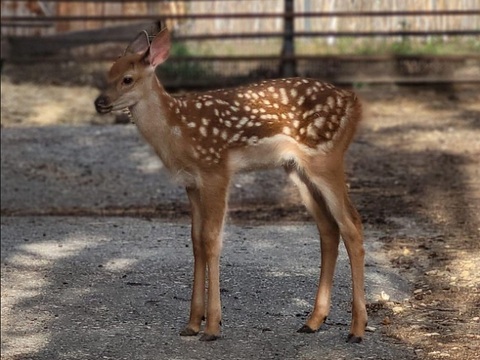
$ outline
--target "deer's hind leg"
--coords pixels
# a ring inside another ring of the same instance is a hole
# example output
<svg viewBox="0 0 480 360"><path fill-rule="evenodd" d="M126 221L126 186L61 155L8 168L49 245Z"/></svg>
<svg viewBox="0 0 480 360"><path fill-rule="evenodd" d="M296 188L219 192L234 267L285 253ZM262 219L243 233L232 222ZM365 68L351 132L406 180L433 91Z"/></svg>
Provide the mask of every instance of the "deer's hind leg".
<svg viewBox="0 0 480 360"><path fill-rule="evenodd" d="M313 311L310 315L306 322L298 331L304 333L312 333L317 331L326 319L330 311L332 283L338 254L338 250L340 235L338 226L335 220L330 213L324 200L321 194L311 182L300 172L290 169L286 169L290 177L297 186L301 195L304 204L314 219L316 223L320 236L321 258L321 267L319 283Z"/></svg>
<svg viewBox="0 0 480 360"><path fill-rule="evenodd" d="M313 187L313 195L316 200L315 194L319 192L330 215L334 220L337 226L346 248L350 262L352 281L353 294L352 309L352 323L347 341L352 342L360 342L364 335L367 319L364 285L364 255L362 227L360 217L351 202L347 192L342 162L337 159L332 158L330 163L328 160L320 166L316 163L312 162L302 175L302 179ZM322 254L322 261L326 257L333 256L333 253L329 254ZM322 263L322 272L324 271Z"/></svg>

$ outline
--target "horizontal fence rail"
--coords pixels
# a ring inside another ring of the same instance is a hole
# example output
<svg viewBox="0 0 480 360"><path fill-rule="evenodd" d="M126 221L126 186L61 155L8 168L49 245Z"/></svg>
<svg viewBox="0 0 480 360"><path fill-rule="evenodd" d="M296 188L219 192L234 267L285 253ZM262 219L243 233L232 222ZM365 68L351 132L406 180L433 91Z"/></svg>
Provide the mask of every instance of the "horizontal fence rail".
<svg viewBox="0 0 480 360"><path fill-rule="evenodd" d="M425 11L371 11L349 12L288 12L276 13L234 13L212 14L180 14L174 15L170 14L166 14L161 17L178 20L192 19L190 20L201 19L216 19L220 18L227 19L231 19L252 18L253 15L257 18L306 18L310 17L317 18L326 17L330 18L335 17L400 17L423 16L435 17L438 16L473 16L480 15L480 9L476 10L447 10ZM41 17L27 16L1 16L2 22L6 21L17 22L63 21L77 21L94 20L99 21L148 20L154 20L158 18L158 15L146 15L113 15L97 16L93 15L83 16L45 16Z"/></svg>
<svg viewBox="0 0 480 360"><path fill-rule="evenodd" d="M184 87L215 86L217 82L224 84L243 82L249 79L294 75L317 76L339 83L381 83L388 82L405 83L480 82L480 72L473 70L459 73L458 68L464 65L473 69L480 64L480 56L474 53L443 55L413 54L377 54L355 55L314 53L318 47L341 41L378 40L406 46L411 41L425 41L429 39L457 39L474 43L480 41L480 8L474 6L468 9L437 8L426 10L422 8L382 10L371 4L360 10L352 11L330 6L328 11L311 11L312 2L308 0L265 0L261 2L244 0L192 0L188 1L168 0L121 1L117 0L92 1L72 0L67 1L49 0L39 2L19 0L2 2L1 28L2 32L2 61L18 63L75 61L81 63L114 59L126 44L140 31L161 17L173 30L173 42L189 54L173 53L162 74L172 86ZM199 50L203 44L218 49L250 46L249 55L218 53L207 56ZM297 45L313 49L312 55L296 51ZM352 24L372 24L368 30L354 29ZM276 49L273 54L266 54L259 50L269 46ZM244 11L249 4L256 4L257 11ZM18 3L9 9L4 3ZM30 5L19 10L22 3ZM256 23L256 27L250 26L252 21ZM469 0L457 3L468 4ZM408 4L418 3L405 0ZM429 20L428 26L421 26ZM335 5L345 3L340 0ZM134 10L141 8L144 12ZM223 11L211 10L219 8Z"/></svg>

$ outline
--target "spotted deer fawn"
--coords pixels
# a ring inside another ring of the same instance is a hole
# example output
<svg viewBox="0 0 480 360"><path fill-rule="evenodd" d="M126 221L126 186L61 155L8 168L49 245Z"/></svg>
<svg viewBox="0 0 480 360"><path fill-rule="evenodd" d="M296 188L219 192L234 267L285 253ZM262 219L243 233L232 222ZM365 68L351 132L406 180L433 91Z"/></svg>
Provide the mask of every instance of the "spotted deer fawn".
<svg viewBox="0 0 480 360"><path fill-rule="evenodd" d="M344 171L344 154L351 141L361 116L361 106L354 93L312 79L298 78L267 80L248 86L176 96L172 96L165 91L155 73L155 68L167 59L170 47L170 36L167 29L162 29L151 42L147 32L138 36L111 68L108 75L109 88L95 100L96 111L103 113L128 109L141 134L153 148L164 164L186 188L192 211L192 236L194 259L194 278L189 322L180 335L193 336L200 332L202 321L207 320L200 340L207 341L215 340L220 336L221 314L219 262L229 183L235 172L282 166L300 190L303 201L316 222L321 237L321 273L313 311L299 332L306 333L316 332L327 317L330 308L332 281L338 253L339 239L343 238L350 261L353 288L352 321L347 342L361 342L367 321L364 288L364 254L362 228L360 218L347 193Z"/></svg>

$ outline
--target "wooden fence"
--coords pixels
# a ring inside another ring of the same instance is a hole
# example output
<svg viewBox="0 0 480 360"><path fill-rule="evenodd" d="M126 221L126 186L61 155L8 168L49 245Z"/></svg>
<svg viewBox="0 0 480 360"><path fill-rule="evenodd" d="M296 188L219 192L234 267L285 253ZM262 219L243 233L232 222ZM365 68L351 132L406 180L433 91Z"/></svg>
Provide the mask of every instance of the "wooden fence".
<svg viewBox="0 0 480 360"><path fill-rule="evenodd" d="M112 26L133 17L172 17L177 19L168 24L180 31L195 35L207 33L256 33L281 31L283 26L282 17L265 17L266 14L282 14L284 7L284 0L191 0L187 1L171 0L129 1L112 0L28 1L16 1L3 0L1 4L2 24L2 35L51 35L67 31L87 30ZM356 31L360 32L409 30L414 31L480 30L479 0L382 0L378 1L340 0L331 1L309 0L294 0L295 28L299 32L324 31ZM355 15L368 13L377 15L365 21L365 17ZM194 15L214 15L213 19L208 17L201 20ZM396 13L396 16L383 16L382 13ZM235 17L239 14L248 14L248 17ZM421 12L421 16L408 15ZM234 17L221 17L223 13ZM342 16L331 16L330 14L345 14ZM300 14L312 14L304 17ZM319 13L327 15L319 17Z"/></svg>
<svg viewBox="0 0 480 360"><path fill-rule="evenodd" d="M479 62L479 57L475 53L437 56L414 54L414 46L405 54L378 53L375 47L366 50L359 45L364 43L397 44L437 42L441 45L450 40L468 43L474 49L480 49L480 11L479 0L389 0L371 1L349 0L324 1L310 0L192 0L188 1L172 0L120 1L116 0L93 1L79 0L62 1L49 0L45 1L1 1L2 59L13 62L61 61L71 59L74 55L77 62L115 58L128 41L151 21L161 18L165 19L169 28L173 30L176 47L173 56L175 63L165 70L171 81L185 86L190 79L202 79L211 84L212 79L236 82L245 77L266 77L299 74L324 77L339 82L361 81L368 82L399 81L480 81L480 74L475 73L459 76L453 70L462 62ZM380 68L393 72L395 76L375 76ZM348 49L363 52L369 55L348 54Z"/></svg>

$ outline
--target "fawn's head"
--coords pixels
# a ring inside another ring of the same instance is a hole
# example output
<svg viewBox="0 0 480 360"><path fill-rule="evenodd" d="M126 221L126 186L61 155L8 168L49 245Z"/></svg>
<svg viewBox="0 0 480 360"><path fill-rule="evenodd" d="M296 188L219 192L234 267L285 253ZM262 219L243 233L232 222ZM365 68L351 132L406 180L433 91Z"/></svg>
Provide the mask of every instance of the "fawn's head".
<svg viewBox="0 0 480 360"><path fill-rule="evenodd" d="M155 67L163 62L168 58L170 47L170 35L166 27L154 37L150 45L149 35L146 31L139 34L135 40L128 46L125 52L112 66L108 74L108 88L95 101L95 105L97 112L103 114L132 107L145 95L143 92L145 82L154 72Z"/></svg>

